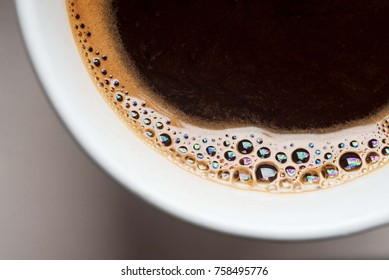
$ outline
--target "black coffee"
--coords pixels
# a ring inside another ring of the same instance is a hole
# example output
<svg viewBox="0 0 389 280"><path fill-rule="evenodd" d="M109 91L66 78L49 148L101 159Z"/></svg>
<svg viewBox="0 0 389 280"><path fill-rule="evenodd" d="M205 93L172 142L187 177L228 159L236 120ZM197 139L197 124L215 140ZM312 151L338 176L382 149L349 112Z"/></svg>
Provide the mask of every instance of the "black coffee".
<svg viewBox="0 0 389 280"><path fill-rule="evenodd" d="M385 107L389 99L389 2L384 0L347 1L343 0L309 0L293 1L289 0L233 1L224 0L202 1L163 0L155 1L114 0L113 4L121 40L129 57L133 60L142 77L165 102L172 105L185 115L208 122L241 123L276 128L285 130L315 128L325 128L369 117Z"/></svg>
<svg viewBox="0 0 389 280"><path fill-rule="evenodd" d="M371 0L320 0L192 1L69 0L67 5L71 27L82 58L101 95L127 125L152 147L178 165L207 179L247 189L281 192L295 192L332 187L369 173L387 163L389 156L389 85L388 81L389 67L389 1ZM151 163L147 167L152 174L154 168L169 168Z"/></svg>

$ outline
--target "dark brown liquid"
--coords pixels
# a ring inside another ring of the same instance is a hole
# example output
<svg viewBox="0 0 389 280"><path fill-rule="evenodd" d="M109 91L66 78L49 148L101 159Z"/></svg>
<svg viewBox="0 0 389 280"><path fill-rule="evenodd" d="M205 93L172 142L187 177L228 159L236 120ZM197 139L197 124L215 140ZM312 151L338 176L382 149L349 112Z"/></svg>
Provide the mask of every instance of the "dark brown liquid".
<svg viewBox="0 0 389 280"><path fill-rule="evenodd" d="M288 129L325 128L370 116L387 105L389 97L389 0L326 0L307 0L293 1L289 0L233 1L185 1L179 0L144 1L114 0L120 36L125 48L144 80L169 104L174 106L188 117L213 122L230 122L269 126L275 128Z"/></svg>

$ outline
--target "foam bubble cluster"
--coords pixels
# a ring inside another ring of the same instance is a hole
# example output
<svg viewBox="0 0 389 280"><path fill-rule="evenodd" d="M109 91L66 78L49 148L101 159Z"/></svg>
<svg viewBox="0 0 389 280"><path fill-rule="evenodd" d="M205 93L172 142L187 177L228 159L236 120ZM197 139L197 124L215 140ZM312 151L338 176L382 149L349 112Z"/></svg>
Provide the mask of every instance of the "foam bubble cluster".
<svg viewBox="0 0 389 280"><path fill-rule="evenodd" d="M388 117L377 123L361 129L350 130L346 133L333 133L325 135L279 135L253 127L218 130L210 130L191 126L162 114L143 98L131 93L125 83L126 79L125 74L111 70L116 61L110 61L110 54L106 52L104 45L93 39L94 32L83 19L76 9L75 1L68 1L70 22L80 51L101 94L129 127L139 135L146 143L176 164L189 171L208 179L239 188L275 192L299 192L326 188L338 185L367 174L385 164L389 156L388 134L389 124Z"/></svg>

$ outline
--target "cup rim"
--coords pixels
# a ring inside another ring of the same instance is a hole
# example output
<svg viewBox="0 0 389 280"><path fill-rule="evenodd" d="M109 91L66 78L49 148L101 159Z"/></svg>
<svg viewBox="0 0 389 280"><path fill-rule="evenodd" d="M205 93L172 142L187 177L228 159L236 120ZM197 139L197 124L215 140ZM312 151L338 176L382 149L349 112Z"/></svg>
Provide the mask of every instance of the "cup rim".
<svg viewBox="0 0 389 280"><path fill-rule="evenodd" d="M39 2L48 4L60 7L60 1L47 0L43 1L35 0L28 1L16 0L17 11L20 25L26 46L36 73L49 100L65 126L84 150L100 167L124 186L143 199L172 215L206 228L225 233L259 239L286 240L303 240L328 238L362 231L388 223L389 219L389 206L375 209L365 215L353 218L349 215L333 221L327 221L324 225L317 224L313 227L303 221L298 227L294 227L288 223L273 225L270 217L262 218L267 224L257 225L239 224L239 217L235 217L234 223L221 215L207 216L202 212L198 212L194 209L190 209L184 204L173 200L160 192L155 193L145 190L143 183L138 178L129 176L124 177L123 173L116 171L115 159L108 152L98 149L105 143L97 143L81 128L75 122L77 121L68 109L62 103L64 96L59 96L58 91L59 84L53 83L53 76L57 74L47 75L50 62L46 56L47 48L36 37L37 32L46 33L41 35L45 36L47 31L37 28L40 20L34 5ZM283 204L288 198L274 198L280 194L272 194L260 193L260 203L276 200ZM344 195L346 187L342 186L329 190L324 190L317 193L328 192L328 196L340 194ZM370 179L362 178L356 183L359 193L366 193L366 184ZM376 175L377 184L385 184L384 178L378 178L385 168L381 168L369 176ZM307 199L316 199L320 194L309 193L307 194L296 194ZM229 196L233 193L239 197L241 190L223 190L224 194ZM187 174L198 184L206 184L203 180L192 174ZM219 184L207 182L207 184L220 188ZM166 160L157 159L162 165ZM119 122L118 118L111 112L114 118ZM67 25L68 30L69 34L71 29ZM66 1L62 1L63 7ZM74 51L78 53L74 45ZM321 205L323 212L325 207Z"/></svg>

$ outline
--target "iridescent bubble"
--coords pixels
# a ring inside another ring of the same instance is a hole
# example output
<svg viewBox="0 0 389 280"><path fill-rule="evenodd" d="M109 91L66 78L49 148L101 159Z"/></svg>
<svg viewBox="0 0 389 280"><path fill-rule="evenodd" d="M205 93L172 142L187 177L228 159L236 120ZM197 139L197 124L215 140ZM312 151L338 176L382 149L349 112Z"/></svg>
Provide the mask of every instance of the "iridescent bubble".
<svg viewBox="0 0 389 280"><path fill-rule="evenodd" d="M279 186L284 189L291 189L293 185L293 182L289 179L284 179L280 181Z"/></svg>
<svg viewBox="0 0 389 280"><path fill-rule="evenodd" d="M359 145L358 141L354 140L350 142L350 146L354 148L357 148Z"/></svg>
<svg viewBox="0 0 389 280"><path fill-rule="evenodd" d="M222 170L218 172L218 177L223 180L226 181L228 181L230 178L230 173L228 171Z"/></svg>
<svg viewBox="0 0 389 280"><path fill-rule="evenodd" d="M252 160L251 159L247 157L244 157L240 159L239 162L240 164L246 166L251 164L252 162Z"/></svg>
<svg viewBox="0 0 389 280"><path fill-rule="evenodd" d="M178 151L183 154L185 154L189 151L188 150L185 146L182 146L178 148Z"/></svg>
<svg viewBox="0 0 389 280"><path fill-rule="evenodd" d="M266 147L261 147L263 148L260 148L257 152L258 157L265 159L270 157L271 153L270 149Z"/></svg>
<svg viewBox="0 0 389 280"><path fill-rule="evenodd" d="M384 156L388 156L389 154L389 147L385 147L382 149L382 153Z"/></svg>
<svg viewBox="0 0 389 280"><path fill-rule="evenodd" d="M379 145L379 141L376 139L371 139L370 141L369 139L368 146L373 149L374 149L378 147Z"/></svg>
<svg viewBox="0 0 389 280"><path fill-rule="evenodd" d="M243 154L249 154L254 150L252 142L246 139L240 141L237 146L238 151Z"/></svg>
<svg viewBox="0 0 389 280"><path fill-rule="evenodd" d="M197 151L198 149L199 151L201 147L200 144L197 143L193 145L193 149Z"/></svg>
<svg viewBox="0 0 389 280"><path fill-rule="evenodd" d="M302 164L308 162L310 158L310 155L308 151L304 149L296 149L292 154L292 160L297 164Z"/></svg>
<svg viewBox="0 0 389 280"><path fill-rule="evenodd" d="M332 179L336 178L339 174L339 171L337 167L333 165L329 164L324 166L323 166L321 171L322 175L325 179Z"/></svg>
<svg viewBox="0 0 389 280"><path fill-rule="evenodd" d="M285 168L285 171L288 177L294 177L296 174L296 170L293 166L289 166Z"/></svg>
<svg viewBox="0 0 389 280"><path fill-rule="evenodd" d="M326 153L324 156L325 159L328 160L332 158L333 157L331 153Z"/></svg>
<svg viewBox="0 0 389 280"><path fill-rule="evenodd" d="M123 100L123 96L120 94L116 94L116 99L118 102L122 102Z"/></svg>
<svg viewBox="0 0 389 280"><path fill-rule="evenodd" d="M198 162L197 165L198 169L202 171L207 171L209 168L208 164L204 162Z"/></svg>
<svg viewBox="0 0 389 280"><path fill-rule="evenodd" d="M139 119L139 113L135 111L132 111L130 114L133 119Z"/></svg>
<svg viewBox="0 0 389 280"><path fill-rule="evenodd" d="M233 176L234 180L239 182L246 183L251 181L252 179L251 173L249 171L245 170L235 170Z"/></svg>
<svg viewBox="0 0 389 280"><path fill-rule="evenodd" d="M322 154L321 153L321 152L318 148L316 151L315 149L315 154L318 155Z"/></svg>
<svg viewBox="0 0 389 280"><path fill-rule="evenodd" d="M229 161L234 161L236 158L236 156L234 152L232 151L227 151L226 153L225 151L224 157Z"/></svg>
<svg viewBox="0 0 389 280"><path fill-rule="evenodd" d="M159 136L160 142L161 142L163 146L170 146L172 144L171 137L167 134L164 133Z"/></svg>
<svg viewBox="0 0 389 280"><path fill-rule="evenodd" d="M213 161L212 164L212 168L214 169L218 169L219 167L219 162L215 161Z"/></svg>
<svg viewBox="0 0 389 280"><path fill-rule="evenodd" d="M158 129L162 129L164 127L162 123L161 122L157 122L155 125L156 128Z"/></svg>
<svg viewBox="0 0 389 280"><path fill-rule="evenodd" d="M97 67L101 66L99 65L101 64L99 59L95 57L94 59L93 57L93 64Z"/></svg>
<svg viewBox="0 0 389 280"><path fill-rule="evenodd" d="M257 166L256 171L256 177L258 182L268 183L276 180L278 176L278 172L277 168L272 165L268 164L261 164Z"/></svg>
<svg viewBox="0 0 389 280"><path fill-rule="evenodd" d="M353 152L349 152L342 155L339 160L339 164L341 168L348 172L353 171L360 169L362 165L362 161L359 155Z"/></svg>
<svg viewBox="0 0 389 280"><path fill-rule="evenodd" d="M188 164L193 165L195 163L195 159L189 156L188 155L185 159L185 160Z"/></svg>
<svg viewBox="0 0 389 280"><path fill-rule="evenodd" d="M143 122L145 125L150 125L151 124L151 120L149 118L145 118Z"/></svg>
<svg viewBox="0 0 389 280"><path fill-rule="evenodd" d="M275 157L278 162L282 163L286 163L287 161L287 157L285 153L280 152L278 153L277 153Z"/></svg>
<svg viewBox="0 0 389 280"><path fill-rule="evenodd" d="M146 136L151 137L155 136L154 135L154 132L150 130L146 130L145 132Z"/></svg>
<svg viewBox="0 0 389 280"><path fill-rule="evenodd" d="M208 146L206 149L207 154L211 156L217 155L216 154L216 148L213 146Z"/></svg>
<svg viewBox="0 0 389 280"><path fill-rule="evenodd" d="M306 172L302 177L302 183L307 184L318 184L320 182L320 178L318 174L314 171L309 171L311 172Z"/></svg>
<svg viewBox="0 0 389 280"><path fill-rule="evenodd" d="M226 139L223 143L224 146L227 147L230 145L230 142L227 140Z"/></svg>
<svg viewBox="0 0 389 280"><path fill-rule="evenodd" d="M314 147L314 143L309 143L309 147L312 148Z"/></svg>
<svg viewBox="0 0 389 280"><path fill-rule="evenodd" d="M205 156L201 153L197 154L197 156L199 159L203 159L204 157Z"/></svg>
<svg viewBox="0 0 389 280"><path fill-rule="evenodd" d="M366 163L369 164L373 164L378 162L380 158L380 155L378 153L374 152L371 152L367 154L366 159Z"/></svg>
<svg viewBox="0 0 389 280"><path fill-rule="evenodd" d="M341 143L337 146L342 149L345 147L345 144L343 143Z"/></svg>

